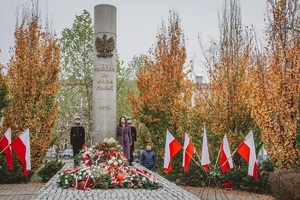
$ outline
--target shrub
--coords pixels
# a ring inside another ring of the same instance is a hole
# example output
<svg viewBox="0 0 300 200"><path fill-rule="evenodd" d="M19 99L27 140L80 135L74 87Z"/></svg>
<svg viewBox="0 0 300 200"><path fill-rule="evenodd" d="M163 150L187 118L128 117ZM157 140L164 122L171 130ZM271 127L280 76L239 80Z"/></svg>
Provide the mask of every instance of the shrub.
<svg viewBox="0 0 300 200"><path fill-rule="evenodd" d="M54 160L52 161L51 161L45 164L45 165L38 173L38 174L42 179L43 182L47 182L48 181L62 168L64 164L60 161Z"/></svg>
<svg viewBox="0 0 300 200"><path fill-rule="evenodd" d="M244 161L241 167L233 170L231 170L223 174L221 174L220 179L221 182L233 182L236 188L241 188L248 191L252 192L265 193L269 193L270 191L269 178L270 173L274 171L274 164L269 160L267 160L259 164L258 175L258 179L254 180L252 176L248 176L248 165L249 164Z"/></svg>
<svg viewBox="0 0 300 200"><path fill-rule="evenodd" d="M6 157L4 153L0 155L0 184L22 183L26 183L29 181L31 174L31 172L29 172L28 177L25 177L23 173L24 169L23 166L15 154L13 152L13 169L11 170L10 171L6 163Z"/></svg>
<svg viewBox="0 0 300 200"><path fill-rule="evenodd" d="M191 161L189 166L189 170L187 172L183 172L183 167L179 166L182 168L180 170L181 174L177 182L181 185L185 185L195 187L200 187L204 185L206 181L207 178L206 173L203 168L198 166L192 161Z"/></svg>
<svg viewBox="0 0 300 200"><path fill-rule="evenodd" d="M206 179L206 176L204 170L200 167L196 165L194 161L191 161L189 165L189 170L186 172L184 172L184 168L182 166L182 153L179 153L173 157L172 160L172 172L167 174L163 171L163 167L159 168L158 167L158 172L164 176L164 177L170 181L180 185L184 185L197 187L203 185Z"/></svg>
<svg viewBox="0 0 300 200"><path fill-rule="evenodd" d="M41 165L36 172L32 174L32 176L30 178L30 182L42 182L42 178L38 175L38 173L44 166L45 165Z"/></svg>
<svg viewBox="0 0 300 200"><path fill-rule="evenodd" d="M299 188L300 182L300 169L298 168L293 168L295 169L282 170L272 173L269 178L271 190L272 195L277 199L282 200L299 200L300 198L300 192Z"/></svg>

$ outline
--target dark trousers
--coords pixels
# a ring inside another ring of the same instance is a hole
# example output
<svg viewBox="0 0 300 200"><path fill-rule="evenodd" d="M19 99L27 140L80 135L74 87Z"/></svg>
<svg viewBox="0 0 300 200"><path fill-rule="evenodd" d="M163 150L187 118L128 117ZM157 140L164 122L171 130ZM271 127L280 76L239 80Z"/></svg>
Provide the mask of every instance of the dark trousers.
<svg viewBox="0 0 300 200"><path fill-rule="evenodd" d="M80 151L81 149L82 151L82 144L81 147L77 145L73 145L73 152L74 164L79 164L78 161L78 159L76 157Z"/></svg>
<svg viewBox="0 0 300 200"><path fill-rule="evenodd" d="M134 159L133 158L134 145L133 143L130 147L130 157L129 162L132 163Z"/></svg>

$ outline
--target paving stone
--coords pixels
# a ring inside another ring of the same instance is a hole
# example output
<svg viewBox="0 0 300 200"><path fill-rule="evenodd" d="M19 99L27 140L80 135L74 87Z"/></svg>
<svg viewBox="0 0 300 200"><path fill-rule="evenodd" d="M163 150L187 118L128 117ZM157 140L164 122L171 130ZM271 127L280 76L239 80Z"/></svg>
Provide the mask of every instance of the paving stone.
<svg viewBox="0 0 300 200"><path fill-rule="evenodd" d="M72 189L63 189L58 187L57 182L58 176L54 176L47 184L42 187L38 193L32 200L48 200L50 195L52 199L76 199L87 199L91 200L95 199L112 200L112 199L119 200L143 200L147 199L156 200L176 200L174 199L183 200L196 200L201 199L196 196L179 187L173 183L158 175L159 182L163 187L159 189L150 190L142 189L110 189L106 190L96 189L92 189L91 191L87 191ZM67 163L62 170L72 168L72 163ZM135 163L135 167L146 169L139 165Z"/></svg>

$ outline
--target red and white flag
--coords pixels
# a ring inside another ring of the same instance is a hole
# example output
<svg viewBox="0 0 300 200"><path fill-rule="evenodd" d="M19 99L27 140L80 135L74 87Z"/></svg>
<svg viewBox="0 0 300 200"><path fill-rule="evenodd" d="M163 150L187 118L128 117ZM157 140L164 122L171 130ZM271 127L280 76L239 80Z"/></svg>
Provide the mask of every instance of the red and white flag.
<svg viewBox="0 0 300 200"><path fill-rule="evenodd" d="M249 163L248 168L248 175L253 176L255 180L256 179L258 178L258 164L256 159L256 155L254 142L253 133L254 132L250 131L243 142L241 143L237 149L237 153L238 153Z"/></svg>
<svg viewBox="0 0 300 200"><path fill-rule="evenodd" d="M11 129L9 128L5 133L3 137L0 141L0 147L4 152L6 155L6 162L10 170L12 170L13 163L12 160L12 151L10 146L11 142Z"/></svg>
<svg viewBox="0 0 300 200"><path fill-rule="evenodd" d="M221 143L220 156L220 160L219 164L221 168L221 171L224 173L232 168L233 168L233 163L232 159L228 142L226 134L225 134L223 138L222 145Z"/></svg>
<svg viewBox="0 0 300 200"><path fill-rule="evenodd" d="M27 176L28 176L28 171L32 170L31 169L30 150L30 144L29 129L26 129L22 134L11 143L11 146L14 151L17 155L24 167L24 175Z"/></svg>
<svg viewBox="0 0 300 200"><path fill-rule="evenodd" d="M185 137L184 146L183 151L184 149L183 158L183 162L184 172L187 172L188 171L189 163L191 160L194 153L194 146L192 142L189 138L187 133L185 133Z"/></svg>
<svg viewBox="0 0 300 200"><path fill-rule="evenodd" d="M203 139L202 149L201 164L203 167L204 169L205 167L206 171L209 171L209 167L210 161L209 157L208 146L207 140L206 129L204 125L203 132L204 132Z"/></svg>
<svg viewBox="0 0 300 200"><path fill-rule="evenodd" d="M171 133L167 130L166 141L165 149L164 162L164 168L166 173L168 173L172 171L172 166L171 159L182 149L182 145L175 139Z"/></svg>

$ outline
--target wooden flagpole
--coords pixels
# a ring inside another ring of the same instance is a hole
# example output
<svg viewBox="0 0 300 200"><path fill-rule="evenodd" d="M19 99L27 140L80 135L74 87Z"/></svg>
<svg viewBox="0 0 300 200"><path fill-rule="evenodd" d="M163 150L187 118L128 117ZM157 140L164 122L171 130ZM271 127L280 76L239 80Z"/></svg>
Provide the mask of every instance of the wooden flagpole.
<svg viewBox="0 0 300 200"><path fill-rule="evenodd" d="M218 168L221 168L228 162L230 158L232 158L234 154L235 154L239 147L240 146L238 146L228 159Z"/></svg>
<svg viewBox="0 0 300 200"><path fill-rule="evenodd" d="M220 148L218 152L217 159L216 158L215 169L217 165L217 164L220 154L221 148Z"/></svg>
<svg viewBox="0 0 300 200"><path fill-rule="evenodd" d="M6 150L10 145L10 144L4 148L0 153L0 154Z"/></svg>
<svg viewBox="0 0 300 200"><path fill-rule="evenodd" d="M185 151L192 159L196 164L196 165L202 169L208 178L208 173L207 172L194 158L186 151ZM196 150L195 153L199 159L200 163L201 162L200 158Z"/></svg>
<svg viewBox="0 0 300 200"><path fill-rule="evenodd" d="M233 157L233 156L239 148L245 141L249 139L250 136L248 136L248 137L244 139L234 151L231 155L222 165L223 166L218 167L221 168L227 163L229 159Z"/></svg>
<svg viewBox="0 0 300 200"><path fill-rule="evenodd" d="M191 156L191 158L196 164L196 165L200 166L200 164L188 153L185 149L186 154L187 153L190 158Z"/></svg>
<svg viewBox="0 0 300 200"><path fill-rule="evenodd" d="M199 154L198 154L196 150L195 153L197 156L199 160L200 163L201 161Z"/></svg>

